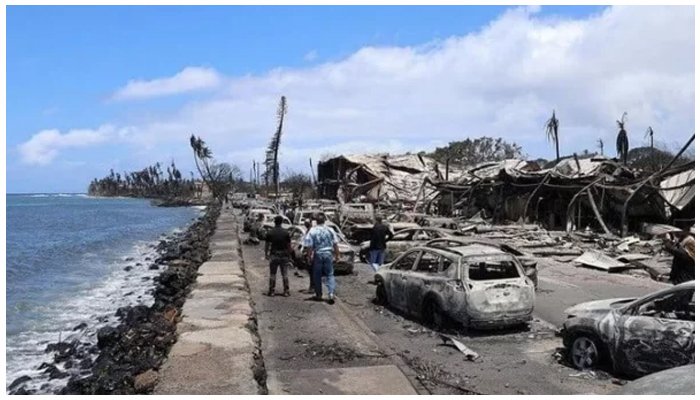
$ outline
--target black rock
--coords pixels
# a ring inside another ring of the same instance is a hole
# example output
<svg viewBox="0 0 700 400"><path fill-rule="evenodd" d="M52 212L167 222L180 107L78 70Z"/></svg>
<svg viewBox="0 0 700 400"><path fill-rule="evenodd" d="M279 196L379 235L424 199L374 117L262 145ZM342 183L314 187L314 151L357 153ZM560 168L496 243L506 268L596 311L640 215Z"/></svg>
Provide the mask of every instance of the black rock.
<svg viewBox="0 0 700 400"><path fill-rule="evenodd" d="M127 272L131 271L133 268L133 266L128 266L123 269L123 270Z"/></svg>
<svg viewBox="0 0 700 400"><path fill-rule="evenodd" d="M32 380L32 378L28 376L25 375L20 377L16 379L8 386L8 390L11 390L17 387L22 384Z"/></svg>
<svg viewBox="0 0 700 400"><path fill-rule="evenodd" d="M119 340L121 335L119 331L115 328L111 327L104 327L99 330L97 334L98 338L98 347L101 349L112 346Z"/></svg>
<svg viewBox="0 0 700 400"><path fill-rule="evenodd" d="M132 257L129 257L125 258L125 261L132 261L135 259Z"/></svg>
<svg viewBox="0 0 700 400"><path fill-rule="evenodd" d="M68 342L59 342L55 343L52 343L48 344L45 350L45 353L53 352L57 352L61 353L69 351L69 350L75 345Z"/></svg>
<svg viewBox="0 0 700 400"><path fill-rule="evenodd" d="M93 361L88 358L84 358L78 365L78 367L82 370L86 370L92 367L93 363L91 362Z"/></svg>
<svg viewBox="0 0 700 400"><path fill-rule="evenodd" d="M64 371L56 370L57 371L52 371L49 375L49 380L60 379L62 379L70 376L70 374Z"/></svg>
<svg viewBox="0 0 700 400"><path fill-rule="evenodd" d="M43 370L49 368L53 366L53 364L44 362L36 369L41 370Z"/></svg>
<svg viewBox="0 0 700 400"><path fill-rule="evenodd" d="M72 331L82 330L86 328L88 326L86 322L82 322L73 328Z"/></svg>
<svg viewBox="0 0 700 400"><path fill-rule="evenodd" d="M16 390L9 393L11 395L32 395L36 392L33 390L29 390L23 387L20 387L20 388Z"/></svg>
<svg viewBox="0 0 700 400"><path fill-rule="evenodd" d="M157 264L152 264L149 266L149 270L155 270L159 269L159 265Z"/></svg>

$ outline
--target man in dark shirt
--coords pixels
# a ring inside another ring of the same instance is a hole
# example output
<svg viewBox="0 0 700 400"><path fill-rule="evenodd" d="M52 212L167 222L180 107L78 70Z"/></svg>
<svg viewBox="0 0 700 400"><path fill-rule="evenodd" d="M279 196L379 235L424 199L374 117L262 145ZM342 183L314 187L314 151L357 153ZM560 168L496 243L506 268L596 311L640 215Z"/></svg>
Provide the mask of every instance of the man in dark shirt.
<svg viewBox="0 0 700 400"><path fill-rule="evenodd" d="M675 285L688 281L694 280L695 267L694 252L694 237L684 231L677 239L665 238L663 242L665 250L674 256L670 276L670 281Z"/></svg>
<svg viewBox="0 0 700 400"><path fill-rule="evenodd" d="M370 264L375 271L384 263L386 255L386 242L392 238L393 238L393 233L389 227L382 223L382 217L377 215L375 224L370 235L370 244L369 248L370 254Z"/></svg>
<svg viewBox="0 0 700 400"><path fill-rule="evenodd" d="M292 246L291 245L291 238L289 232L282 228L283 219L282 216L276 216L274 220L275 227L268 232L266 236L265 253L265 258L270 260L270 266L269 289L268 296L274 296L276 284L276 277L278 266L281 270L284 290L283 295L286 297L290 296L288 274L288 268L291 261Z"/></svg>

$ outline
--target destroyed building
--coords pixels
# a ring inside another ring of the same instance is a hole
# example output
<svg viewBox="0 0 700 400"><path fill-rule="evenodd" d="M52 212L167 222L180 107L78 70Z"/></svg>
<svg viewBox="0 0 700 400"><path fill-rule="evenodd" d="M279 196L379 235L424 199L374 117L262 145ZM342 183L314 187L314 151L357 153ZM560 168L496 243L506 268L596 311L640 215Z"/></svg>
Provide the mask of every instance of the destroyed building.
<svg viewBox="0 0 700 400"><path fill-rule="evenodd" d="M453 181L427 181L440 193L436 201L447 198L462 215L472 215L482 209L496 221L528 221L537 222L550 230L573 230L590 228L608 233L618 232L623 235L630 230L639 230L642 223L667 223L686 228L694 224L694 161L672 168L650 177L645 177L612 159L600 158L578 159L575 157L561 161L551 168L541 170L535 164L519 160L508 160L480 165L470 169Z"/></svg>
<svg viewBox="0 0 700 400"><path fill-rule="evenodd" d="M418 199L418 195L426 178L442 180L441 170L445 167L431 158L415 154L398 155L378 154L370 155L344 155L318 163L318 190L321 198L338 200L342 203L354 201L364 201L383 205L387 207L396 206L413 207Z"/></svg>
<svg viewBox="0 0 700 400"><path fill-rule="evenodd" d="M694 225L694 161L662 170L651 176L646 176L612 159L601 157L581 159L575 156L563 159L549 168L542 168L535 162L516 159L485 163L471 167L461 168L446 166L428 157L417 154L395 155L382 154L378 155L343 155L318 164L318 188L320 197L343 202L368 202L376 204L385 209L392 208L437 215L468 218L480 212L495 222L514 221L537 223L550 230L594 230L623 237L630 231L639 231L645 223L668 224L687 229Z"/></svg>

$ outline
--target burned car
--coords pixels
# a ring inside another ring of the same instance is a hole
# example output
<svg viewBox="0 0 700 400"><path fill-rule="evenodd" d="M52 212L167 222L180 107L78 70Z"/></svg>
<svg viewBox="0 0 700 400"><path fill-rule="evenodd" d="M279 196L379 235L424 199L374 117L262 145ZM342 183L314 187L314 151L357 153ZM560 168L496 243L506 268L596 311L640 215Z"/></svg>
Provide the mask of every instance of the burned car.
<svg viewBox="0 0 700 400"><path fill-rule="evenodd" d="M264 214L264 219L261 227L258 232L258 239L264 240L267 234L274 226L274 219L279 216L283 218L282 228L288 229L292 226L291 222L287 217L279 215L269 214Z"/></svg>
<svg viewBox="0 0 700 400"><path fill-rule="evenodd" d="M348 275L353 272L356 253L352 246L348 243L346 238L335 224L328 222L324 224L334 230L339 241L340 261L334 264L334 273L337 275ZM292 243L293 253L293 262L300 267L304 261L304 253L302 243L303 238L306 234L306 229L302 224L289 228Z"/></svg>
<svg viewBox="0 0 700 400"><path fill-rule="evenodd" d="M428 241L425 245L437 247L453 247L471 244L480 244L488 246L494 246L507 253L514 255L524 270L526 275L533 283L536 289L538 286L538 276L537 261L533 256L529 255L514 247L501 242L487 239L473 239L465 237L446 237Z"/></svg>
<svg viewBox="0 0 700 400"><path fill-rule="evenodd" d="M589 369L610 364L614 373L637 377L674 367L694 363L694 323L695 319L694 306L694 280L659 291L638 299L631 298L602 300L579 304L566 310L568 316L560 333L572 364L579 369Z"/></svg>
<svg viewBox="0 0 700 400"><path fill-rule="evenodd" d="M391 225L395 233L393 237L386 242L387 248L385 262L388 263L392 261L402 253L410 248L424 244L431 240L441 238L446 238L461 235L460 231L452 231L439 228L421 227L415 224L415 227L411 227L406 229L397 230L392 223ZM360 250L360 257L363 262L367 262L369 258L369 251L370 241L367 240L361 243Z"/></svg>
<svg viewBox="0 0 700 400"><path fill-rule="evenodd" d="M257 208L253 209L250 209L247 214L244 221L243 228L244 232L249 232L252 228L259 216L260 215L271 215L273 214L271 210L267 208Z"/></svg>
<svg viewBox="0 0 700 400"><path fill-rule="evenodd" d="M410 315L421 318L426 325L440 329L454 322L473 328L500 328L523 324L531 320L535 302L535 289L515 257L492 246L470 244L457 247L444 248L429 246L414 247L405 252L394 261L379 268L375 276L377 303L390 306Z"/></svg>

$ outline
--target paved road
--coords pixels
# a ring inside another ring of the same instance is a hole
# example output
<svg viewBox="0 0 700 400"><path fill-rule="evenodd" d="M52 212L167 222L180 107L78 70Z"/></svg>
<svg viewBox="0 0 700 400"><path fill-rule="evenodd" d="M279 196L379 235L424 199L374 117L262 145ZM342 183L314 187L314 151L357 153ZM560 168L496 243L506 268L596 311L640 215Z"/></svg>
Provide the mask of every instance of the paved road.
<svg viewBox="0 0 700 400"><path fill-rule="evenodd" d="M357 394L362 395L385 394L418 394L414 387L422 388L418 382L411 383L412 374L410 368L404 366L401 360L386 353L337 301L335 305L312 301L311 295L301 292L308 287L308 275L294 276L290 270L291 297L282 297L282 279L278 271L277 284L277 296L271 297L267 296L269 270L267 261L263 259L263 246L249 246L243 245L243 257L247 277L257 317L258 330L261 340L261 349L267 375L267 386L270 394L292 394L303 395L326 394ZM243 239L248 235L241 232Z"/></svg>
<svg viewBox="0 0 700 400"><path fill-rule="evenodd" d="M589 300L643 295L667 286L647 278L610 274L544 259L540 259L540 289L537 295L536 319L526 330L484 333L459 331L450 333L481 356L476 362L465 360L462 354L452 347L444 346L436 333L424 327L417 321L407 319L391 310L372 304L375 286L371 284L373 273L366 264L355 264L355 275L337 277L339 302L333 306L308 300L309 295L300 293L307 285L307 276L291 277L292 297L270 297L263 295L267 288L267 268L262 256L262 247L244 246L244 259L258 318L264 358L271 393L315 394L348 393L353 382L366 382L367 386L380 385L368 391L397 392L402 385L412 390L397 374L393 366L408 367L410 380L417 389L425 389L432 394L576 394L589 393L604 394L617 387L612 379L604 373L584 374L560 363L556 356L562 340L553 334L567 316L563 313L567 307ZM373 382L369 377L388 373L381 368L389 368L396 386L381 388L382 382ZM360 371L356 378L346 371ZM278 286L281 292L281 280L278 276ZM330 371L328 377L319 371Z"/></svg>
<svg viewBox="0 0 700 400"><path fill-rule="evenodd" d="M669 287L668 284L658 282L651 279L647 276L616 274L612 274L583 267L577 267L572 263L560 263L550 259L543 258L538 261L539 269L539 285L535 312L536 316L554 325L559 327L567 317L564 312L566 308L587 301L611 298L638 297Z"/></svg>

